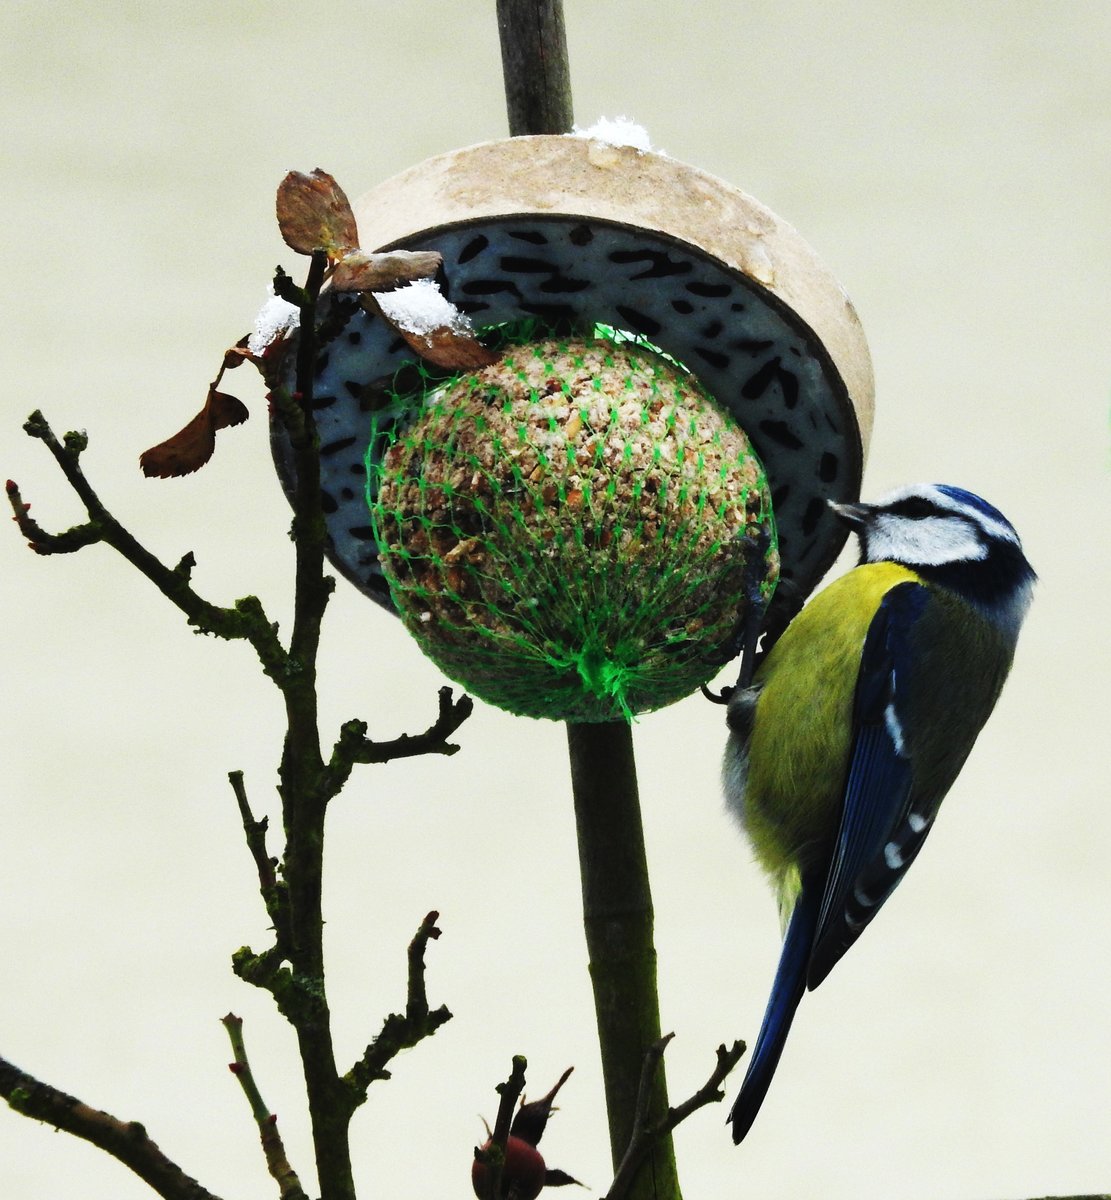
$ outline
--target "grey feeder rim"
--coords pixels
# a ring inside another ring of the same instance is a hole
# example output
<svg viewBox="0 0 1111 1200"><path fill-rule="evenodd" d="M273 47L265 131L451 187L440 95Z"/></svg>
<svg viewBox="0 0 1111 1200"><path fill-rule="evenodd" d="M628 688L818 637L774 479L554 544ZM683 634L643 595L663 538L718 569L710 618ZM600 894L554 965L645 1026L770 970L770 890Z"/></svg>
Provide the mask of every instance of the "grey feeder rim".
<svg viewBox="0 0 1111 1200"><path fill-rule="evenodd" d="M767 469L779 535L783 578L793 583L796 602L809 593L829 568L846 540L845 526L833 518L826 502L857 499L873 415L873 378L861 322L844 292L793 228L744 193L710 175L667 156L573 136L537 136L482 143L429 159L371 190L353 204L363 247L437 250L444 258L442 290L479 328L529 318L589 326L598 322L644 336L688 367L742 426ZM321 446L322 486L332 565L362 591L393 612L367 509L365 459L371 435L372 395L416 356L382 321L354 309L319 358L313 402ZM274 462L288 498L293 496L292 458L282 430L272 424ZM782 588L776 601L791 603ZM334 302L326 292L321 311Z"/></svg>

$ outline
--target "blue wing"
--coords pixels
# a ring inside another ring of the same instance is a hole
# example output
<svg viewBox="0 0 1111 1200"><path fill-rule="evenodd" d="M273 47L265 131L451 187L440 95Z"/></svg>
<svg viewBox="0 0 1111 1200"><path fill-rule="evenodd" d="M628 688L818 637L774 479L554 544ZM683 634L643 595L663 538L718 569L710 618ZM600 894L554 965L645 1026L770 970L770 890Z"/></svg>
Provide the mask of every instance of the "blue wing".
<svg viewBox="0 0 1111 1200"><path fill-rule="evenodd" d="M919 583L905 582L891 589L883 598L865 638L854 701L854 737L840 824L833 859L826 879L807 974L807 987L815 988L857 938L900 881L928 833L934 814L913 811L913 772L908 746L907 696L914 678L916 659L914 631L929 603L929 591Z"/></svg>

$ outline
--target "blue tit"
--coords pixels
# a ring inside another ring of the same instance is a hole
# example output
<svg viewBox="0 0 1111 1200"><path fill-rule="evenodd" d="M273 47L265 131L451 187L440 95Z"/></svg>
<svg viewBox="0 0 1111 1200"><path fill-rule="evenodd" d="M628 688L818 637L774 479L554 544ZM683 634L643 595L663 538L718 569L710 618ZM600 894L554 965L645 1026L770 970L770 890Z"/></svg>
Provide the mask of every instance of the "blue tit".
<svg viewBox="0 0 1111 1200"><path fill-rule="evenodd" d="M859 536L860 564L822 591L802 609L762 661L751 683L729 695L727 717L730 731L722 769L725 795L777 891L785 938L774 984L741 1090L729 1116L735 1143L747 1134L765 1097L803 991L817 987L874 916L917 855L1005 682L1036 577L1011 524L993 506L968 491L948 485L916 485L895 491L874 504L832 504L833 511Z"/></svg>

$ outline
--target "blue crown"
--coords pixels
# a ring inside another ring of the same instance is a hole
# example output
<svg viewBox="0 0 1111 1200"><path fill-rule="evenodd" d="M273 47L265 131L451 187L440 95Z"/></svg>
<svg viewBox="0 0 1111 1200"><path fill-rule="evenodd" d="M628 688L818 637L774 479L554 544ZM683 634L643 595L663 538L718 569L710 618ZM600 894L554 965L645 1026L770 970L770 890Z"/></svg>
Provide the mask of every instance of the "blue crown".
<svg viewBox="0 0 1111 1200"><path fill-rule="evenodd" d="M998 522L1015 533L1014 527L1000 511L981 497L965 489L953 485L943 484L936 484L937 490L945 494L962 505L972 508L991 520Z"/></svg>

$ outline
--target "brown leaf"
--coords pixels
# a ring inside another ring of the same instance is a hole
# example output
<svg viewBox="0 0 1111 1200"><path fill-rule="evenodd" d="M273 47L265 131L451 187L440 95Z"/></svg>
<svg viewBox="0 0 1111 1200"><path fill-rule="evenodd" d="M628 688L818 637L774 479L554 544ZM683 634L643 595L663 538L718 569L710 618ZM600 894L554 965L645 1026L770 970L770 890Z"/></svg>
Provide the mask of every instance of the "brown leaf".
<svg viewBox="0 0 1111 1200"><path fill-rule="evenodd" d="M437 366L454 370L469 370L491 365L499 359L500 355L488 349L471 334L459 332L449 327L441 326L426 333L416 333L399 328L398 332L412 349L423 358Z"/></svg>
<svg viewBox="0 0 1111 1200"><path fill-rule="evenodd" d="M249 415L246 406L234 396L210 388L204 407L187 425L169 439L145 451L140 457L140 466L146 476L163 478L181 476L194 472L208 461L214 450L216 430L245 422Z"/></svg>
<svg viewBox="0 0 1111 1200"><path fill-rule="evenodd" d="M311 254L316 250L324 250L333 262L346 251L358 247L358 237L354 215L347 197L333 177L318 168L310 174L293 171L284 178L277 191L277 218L282 237L291 248L300 253Z"/></svg>
<svg viewBox="0 0 1111 1200"><path fill-rule="evenodd" d="M445 306L454 316L448 316L445 323L437 325L425 325L423 319L415 323L417 328L405 327L409 322L385 310L374 293L362 292L359 297L360 305L369 313L379 316L402 337L412 350L425 360L437 366L452 370L471 370L490 365L500 358L499 354L486 348L469 329L469 322L451 306Z"/></svg>
<svg viewBox="0 0 1111 1200"><path fill-rule="evenodd" d="M210 411L213 430L234 426L245 422L248 418L249 412L246 406L235 397L229 394L210 389L205 408Z"/></svg>
<svg viewBox="0 0 1111 1200"><path fill-rule="evenodd" d="M401 251L382 253L365 253L359 249L344 255L337 264L331 279L331 287L338 292L381 291L422 278L434 277L442 263L442 255L434 251L418 252Z"/></svg>

